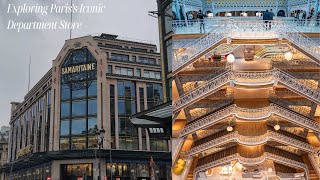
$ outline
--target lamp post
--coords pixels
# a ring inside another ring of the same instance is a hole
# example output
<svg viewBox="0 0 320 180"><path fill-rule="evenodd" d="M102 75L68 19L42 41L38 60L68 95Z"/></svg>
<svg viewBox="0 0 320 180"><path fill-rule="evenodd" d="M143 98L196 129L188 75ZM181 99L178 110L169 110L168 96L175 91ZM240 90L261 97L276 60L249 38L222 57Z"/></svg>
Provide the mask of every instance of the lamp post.
<svg viewBox="0 0 320 180"><path fill-rule="evenodd" d="M99 153L98 156L99 156L98 161L98 170L99 172L98 179L102 180L101 179L101 172L100 157L100 152L101 146L103 149L103 143L105 132L105 130L103 129L99 129L101 130L97 130L96 132L97 148L99 152L97 153Z"/></svg>

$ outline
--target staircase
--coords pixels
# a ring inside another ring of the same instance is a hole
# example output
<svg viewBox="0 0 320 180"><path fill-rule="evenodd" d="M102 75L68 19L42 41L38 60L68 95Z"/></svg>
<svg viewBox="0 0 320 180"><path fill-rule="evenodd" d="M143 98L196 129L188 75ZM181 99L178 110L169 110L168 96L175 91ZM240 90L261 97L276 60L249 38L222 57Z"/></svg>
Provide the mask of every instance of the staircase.
<svg viewBox="0 0 320 180"><path fill-rule="evenodd" d="M182 137L197 131L198 130L203 129L212 125L222 120L226 120L226 118L232 118L233 116L254 121L258 119L268 118L271 114L275 114L280 117L288 120L295 124L305 127L312 130L316 132L320 132L320 124L311 119L303 116L293 111L275 104L270 104L270 106L263 108L254 109L240 108L234 104L229 106L228 106L213 112L206 116L202 117L198 119L193 122L187 124L181 132L180 135Z"/></svg>
<svg viewBox="0 0 320 180"><path fill-rule="evenodd" d="M308 82L300 81L300 80L285 72L278 69L275 69L274 74L274 78L283 84L291 90L312 101L318 103L316 104L320 104L320 92L316 89L311 88L315 85L311 84L308 84Z"/></svg>
<svg viewBox="0 0 320 180"><path fill-rule="evenodd" d="M286 22L274 21L271 23L272 25L270 30L266 30L266 24L262 21L240 21L230 20L230 22L224 22L216 29L211 30L211 31L194 42L191 43L185 50L174 57L173 64L173 74L177 73L185 67L199 58L222 43L226 37L232 37L239 33L245 33L249 34L253 32L265 32L274 33L278 36L283 37L291 42L294 47L302 52L315 61L320 65L320 48L316 42L310 38L304 35L298 30L293 26Z"/></svg>
<svg viewBox="0 0 320 180"><path fill-rule="evenodd" d="M320 94L319 90L315 89L315 85L307 81L302 81L279 69L273 69L275 70L264 72L253 72L247 71L249 72L234 71L228 70L220 75L215 77L199 86L195 89L189 92L184 94L178 99L173 103L173 112L180 110L197 101L215 92L232 80L233 80L234 84L238 82L243 84L250 85L269 84L275 80L280 82L291 90L312 101L320 105Z"/></svg>
<svg viewBox="0 0 320 180"><path fill-rule="evenodd" d="M194 174L193 173L195 168L196 168L199 158L198 157L194 157L192 166L191 167L189 171L189 174L187 176L187 180L194 180Z"/></svg>
<svg viewBox="0 0 320 180"><path fill-rule="evenodd" d="M318 180L318 176L316 171L315 171L313 166L310 160L309 159L308 154L302 154L303 161L304 161L307 166L309 170L309 179L312 180Z"/></svg>
<svg viewBox="0 0 320 180"><path fill-rule="evenodd" d="M174 59L172 66L173 74L174 74L178 73L176 72L182 69L199 58L204 55L211 50L215 48L219 45L223 43L223 40L226 36L226 29L225 25L221 25L219 28L211 30L211 31L194 42L193 42L182 52L177 55Z"/></svg>
<svg viewBox="0 0 320 180"><path fill-rule="evenodd" d="M219 76L213 78L202 85L201 85L194 90L187 93L183 95L173 103L173 112L177 111L184 108L193 103L199 100L204 97L209 95L215 92L225 85L225 84L229 82L232 74L233 73L229 70Z"/></svg>
<svg viewBox="0 0 320 180"><path fill-rule="evenodd" d="M303 52L305 52L307 56L314 60L319 64L320 64L320 48L316 42L310 38L306 36L298 30L297 30L295 26L293 26L288 23L283 23L282 28L279 28L278 31L283 37L290 41L295 48L302 51ZM290 32L286 30L290 29Z"/></svg>

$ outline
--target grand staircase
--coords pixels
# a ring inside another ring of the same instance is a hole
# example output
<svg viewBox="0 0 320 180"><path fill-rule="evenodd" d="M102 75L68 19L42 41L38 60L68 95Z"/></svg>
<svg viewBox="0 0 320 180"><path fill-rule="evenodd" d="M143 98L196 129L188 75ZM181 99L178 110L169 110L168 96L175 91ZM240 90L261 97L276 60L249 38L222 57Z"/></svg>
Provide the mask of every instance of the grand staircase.
<svg viewBox="0 0 320 180"><path fill-rule="evenodd" d="M314 84L307 81L303 81L294 77L287 73L279 69L275 68L273 70L264 72L265 71L258 72L246 71L248 72L238 71L234 71L228 70L218 76L214 76L213 78L194 89L184 94L179 98L173 102L173 112L180 110L201 99L217 91L221 88L228 83L238 84L250 86L270 84L280 82L291 90L312 101L320 105L320 91L315 88Z"/></svg>
<svg viewBox="0 0 320 180"><path fill-rule="evenodd" d="M212 113L186 125L180 134L180 137L183 137L199 130L204 129L211 126L216 123L223 120L227 120L229 118L236 117L249 120L254 121L262 119L269 117L273 114L285 119L293 123L306 128L312 130L316 132L320 132L320 124L311 119L310 119L284 107L271 103L270 106L263 108L251 109L238 107L234 104L218 110L213 112Z"/></svg>
<svg viewBox="0 0 320 180"><path fill-rule="evenodd" d="M275 21L270 24L271 29L266 29L266 24L262 21L238 21L233 20L222 23L217 28L212 30L208 33L189 45L183 52L179 53L174 57L173 62L173 74L177 73L184 68L220 44L227 41L223 41L224 39L229 38L240 36L245 33L250 35L254 32L264 32L275 33L277 38L284 38L290 42L292 46L301 51L306 55L315 61L320 65L320 48L316 42L302 33L294 26L287 22ZM247 38L257 38L252 36ZM259 36L259 34L256 35Z"/></svg>

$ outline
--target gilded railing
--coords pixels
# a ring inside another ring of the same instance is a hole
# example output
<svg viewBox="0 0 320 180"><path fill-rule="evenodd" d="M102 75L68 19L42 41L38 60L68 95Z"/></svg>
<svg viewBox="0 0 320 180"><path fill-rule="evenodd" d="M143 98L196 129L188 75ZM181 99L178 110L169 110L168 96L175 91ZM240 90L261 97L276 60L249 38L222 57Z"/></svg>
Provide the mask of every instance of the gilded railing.
<svg viewBox="0 0 320 180"><path fill-rule="evenodd" d="M308 168L305 164L291 159L276 155L271 153L265 152L261 157L253 158L247 158L243 157L238 153L225 157L200 166L196 167L194 171L194 177L196 177L199 172L205 171L212 168L226 164L231 162L232 161L237 161L242 164L245 165L253 165L260 164L265 161L267 160L271 160L282 164L289 165L290 167L294 167L303 169L305 171L305 175L306 179L309 179L309 175Z"/></svg>
<svg viewBox="0 0 320 180"><path fill-rule="evenodd" d="M247 136L239 135L237 131L228 134L218 138L212 140L192 148L188 151L188 156L192 156L201 152L209 149L213 147L218 147L224 144L231 142L237 142L244 145L248 145L250 146L263 144L270 140L279 142L284 144L288 144L292 146L299 148L297 149L302 149L308 152L314 152L314 148L309 144L298 140L278 133L273 131L268 130L265 134L258 136Z"/></svg>
<svg viewBox="0 0 320 180"><path fill-rule="evenodd" d="M257 120L268 117L273 114L277 115L290 121L312 130L316 132L320 132L320 124L308 118L297 113L275 104L271 103L268 107L256 109L257 110L251 109L239 108L234 104L220 110L204 117L197 120L189 124L187 124L181 132L180 136L185 136L199 130L203 129L224 119L231 116L235 116L244 119L254 120L257 119ZM244 116L241 112L246 112ZM252 112L252 116L250 116L250 112Z"/></svg>

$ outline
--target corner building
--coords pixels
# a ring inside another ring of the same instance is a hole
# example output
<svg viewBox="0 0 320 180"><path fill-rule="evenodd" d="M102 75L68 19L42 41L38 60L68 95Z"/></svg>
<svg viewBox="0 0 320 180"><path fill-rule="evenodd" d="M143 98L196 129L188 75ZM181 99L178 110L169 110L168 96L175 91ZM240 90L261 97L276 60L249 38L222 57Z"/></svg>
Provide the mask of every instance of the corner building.
<svg viewBox="0 0 320 180"><path fill-rule="evenodd" d="M155 179L166 179L170 178L171 157L169 140L160 137L150 138L147 130L143 128L135 128L128 119L131 115L157 105L163 101L160 58L156 45L152 44L121 39L114 35L102 34L98 36L88 36L67 40L57 57L53 62L52 68L28 93L22 103L12 102L9 144L9 161L5 169L8 178L17 179L43 179L50 178L54 180L93 179L97 179L100 173L102 179L150 179L151 175L150 162L152 156L155 166ZM104 139L101 149L97 149L96 131L101 129L105 130Z"/></svg>
<svg viewBox="0 0 320 180"><path fill-rule="evenodd" d="M173 179L178 180L217 180L221 179L236 180L287 180L291 179L300 180L320 180L319 150L320 146L320 88L320 49L319 39L320 35L319 16L319 1L311 0L268 0L264 1L250 0L173 0L173 7L174 17L173 28L172 91L173 125L172 129ZM267 9L275 14L273 20L264 21L262 15ZM195 17L202 10L207 16L200 20ZM298 11L301 16L306 11L306 19L299 19L294 16Z"/></svg>

